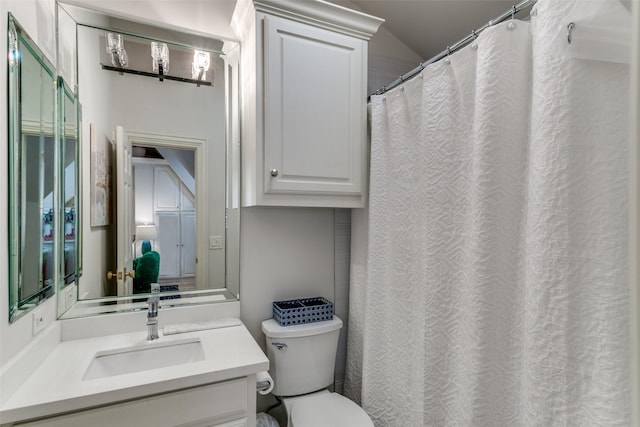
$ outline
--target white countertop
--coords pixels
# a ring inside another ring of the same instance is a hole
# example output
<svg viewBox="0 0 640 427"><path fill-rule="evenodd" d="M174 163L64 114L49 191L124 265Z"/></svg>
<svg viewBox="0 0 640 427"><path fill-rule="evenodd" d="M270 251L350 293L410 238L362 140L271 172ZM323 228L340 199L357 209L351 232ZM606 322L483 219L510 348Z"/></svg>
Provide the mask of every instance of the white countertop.
<svg viewBox="0 0 640 427"><path fill-rule="evenodd" d="M146 340L146 329L139 332L60 342L51 354L0 409L0 422L7 423L66 412L80 410L160 393L243 377L267 370L269 365L267 358L244 325L163 336L162 331L159 339L151 342ZM179 341L199 337L204 351L204 360L190 363L97 379L83 380L84 373L97 352L161 342Z"/></svg>

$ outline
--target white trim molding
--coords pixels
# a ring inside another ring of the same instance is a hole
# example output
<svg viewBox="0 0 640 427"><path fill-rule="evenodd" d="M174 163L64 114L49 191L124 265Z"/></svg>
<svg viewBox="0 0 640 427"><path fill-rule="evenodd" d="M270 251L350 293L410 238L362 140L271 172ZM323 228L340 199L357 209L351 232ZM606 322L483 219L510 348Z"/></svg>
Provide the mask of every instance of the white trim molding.
<svg viewBox="0 0 640 427"><path fill-rule="evenodd" d="M377 31L379 27L384 21L383 19L321 0L310 1L290 0L253 0L254 10L331 30L365 40L369 40Z"/></svg>

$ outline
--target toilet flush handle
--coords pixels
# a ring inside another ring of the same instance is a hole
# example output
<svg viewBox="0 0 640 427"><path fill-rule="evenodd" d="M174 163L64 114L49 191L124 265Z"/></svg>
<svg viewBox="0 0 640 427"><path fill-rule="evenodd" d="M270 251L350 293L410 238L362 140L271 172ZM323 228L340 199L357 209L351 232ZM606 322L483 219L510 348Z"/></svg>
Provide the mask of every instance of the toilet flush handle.
<svg viewBox="0 0 640 427"><path fill-rule="evenodd" d="M272 345L276 347L278 350L282 350L288 347L286 343L276 342L272 342Z"/></svg>

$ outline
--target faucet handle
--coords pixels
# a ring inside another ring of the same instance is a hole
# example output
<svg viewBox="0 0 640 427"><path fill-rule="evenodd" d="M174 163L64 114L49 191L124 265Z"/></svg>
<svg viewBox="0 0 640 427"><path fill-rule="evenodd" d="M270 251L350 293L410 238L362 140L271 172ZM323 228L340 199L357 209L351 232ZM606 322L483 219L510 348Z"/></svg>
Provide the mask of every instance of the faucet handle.
<svg viewBox="0 0 640 427"><path fill-rule="evenodd" d="M157 296L153 296L148 298L147 302L148 306L148 312L147 317L156 317L158 312L159 304L159 297Z"/></svg>

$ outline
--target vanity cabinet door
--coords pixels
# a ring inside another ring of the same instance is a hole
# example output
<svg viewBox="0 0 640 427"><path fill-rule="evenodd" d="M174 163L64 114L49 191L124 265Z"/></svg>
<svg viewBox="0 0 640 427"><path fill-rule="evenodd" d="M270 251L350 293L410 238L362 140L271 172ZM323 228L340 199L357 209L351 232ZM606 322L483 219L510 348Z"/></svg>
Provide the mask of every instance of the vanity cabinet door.
<svg viewBox="0 0 640 427"><path fill-rule="evenodd" d="M143 426L240 427L249 426L248 416L255 411L255 401L250 402L248 390L255 394L255 383L250 388L246 377L235 380L212 384L130 401L36 421L15 425L34 427L82 427Z"/></svg>

